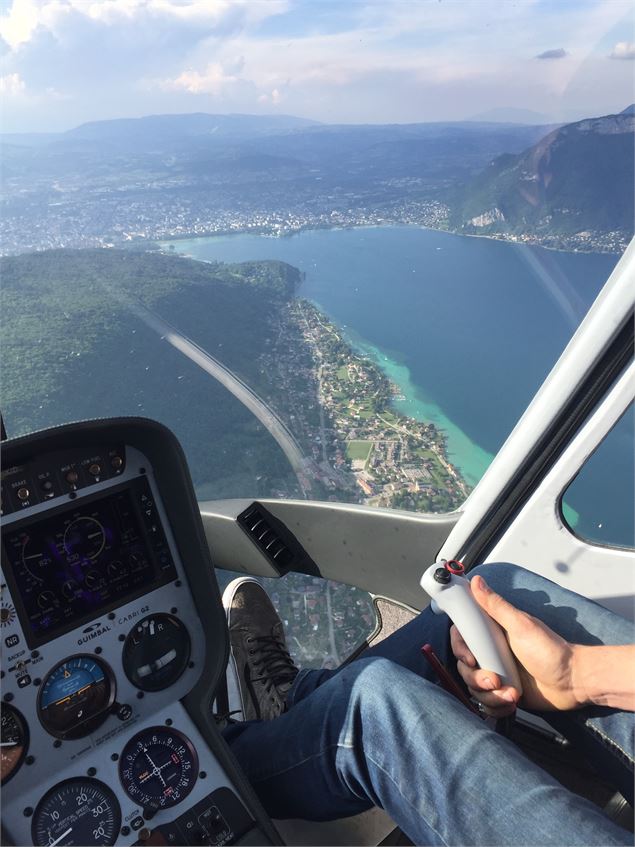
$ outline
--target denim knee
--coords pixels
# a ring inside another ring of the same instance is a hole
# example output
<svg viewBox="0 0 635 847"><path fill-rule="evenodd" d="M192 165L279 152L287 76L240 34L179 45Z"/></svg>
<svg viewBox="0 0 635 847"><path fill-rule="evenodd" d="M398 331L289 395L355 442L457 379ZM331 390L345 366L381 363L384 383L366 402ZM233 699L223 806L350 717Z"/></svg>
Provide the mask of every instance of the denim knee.
<svg viewBox="0 0 635 847"><path fill-rule="evenodd" d="M483 577L491 588L498 593L504 596L520 583L535 582L537 584L543 581L548 582L550 581L540 575L512 563L498 562L479 565L467 573L467 578L470 579L477 574Z"/></svg>
<svg viewBox="0 0 635 847"><path fill-rule="evenodd" d="M406 668L384 657L360 658L343 669L339 675L342 688L348 692L348 711L344 736L340 741L347 745L352 745L361 740L357 732L368 732L375 728L386 738L393 729L402 728L412 720L417 720L429 699L438 693L439 687Z"/></svg>
<svg viewBox="0 0 635 847"><path fill-rule="evenodd" d="M476 568L468 574L468 579L477 574L483 576L492 589L511 602L515 607L536 617L568 641L586 645L609 644L626 644L635 642L635 626L633 622L618 615L595 601L581 595L537 573L509 563L489 563Z"/></svg>

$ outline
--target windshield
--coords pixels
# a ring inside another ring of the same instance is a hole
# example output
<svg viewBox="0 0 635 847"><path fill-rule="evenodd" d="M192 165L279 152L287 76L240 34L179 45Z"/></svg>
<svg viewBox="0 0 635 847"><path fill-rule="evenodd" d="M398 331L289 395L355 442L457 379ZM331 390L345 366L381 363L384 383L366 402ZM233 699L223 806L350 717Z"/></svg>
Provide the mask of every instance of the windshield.
<svg viewBox="0 0 635 847"><path fill-rule="evenodd" d="M3 6L0 31L5 47L2 76L2 413L10 437L63 422L101 416L140 415L160 420L174 431L185 448L199 500L239 497L332 500L427 512L456 510L477 483L599 292L633 234L633 58L631 3L328 2L235 0L231 4L145 0L13 2Z"/></svg>

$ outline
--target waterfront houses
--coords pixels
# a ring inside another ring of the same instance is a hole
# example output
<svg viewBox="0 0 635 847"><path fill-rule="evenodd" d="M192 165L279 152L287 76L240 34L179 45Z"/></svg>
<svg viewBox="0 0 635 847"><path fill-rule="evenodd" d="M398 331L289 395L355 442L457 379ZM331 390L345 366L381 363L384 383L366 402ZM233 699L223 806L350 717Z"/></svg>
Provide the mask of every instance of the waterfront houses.
<svg viewBox="0 0 635 847"><path fill-rule="evenodd" d="M397 414L390 403L400 390L390 383L377 364L354 350L338 327L329 321L312 303L297 299L288 306L279 326L276 344L263 363L263 369L272 377L268 385L276 384L268 399L290 426L309 457L308 469L318 496L321 492L328 499L421 511L448 511L458 507L470 491L459 471L448 461L444 434L432 424Z"/></svg>

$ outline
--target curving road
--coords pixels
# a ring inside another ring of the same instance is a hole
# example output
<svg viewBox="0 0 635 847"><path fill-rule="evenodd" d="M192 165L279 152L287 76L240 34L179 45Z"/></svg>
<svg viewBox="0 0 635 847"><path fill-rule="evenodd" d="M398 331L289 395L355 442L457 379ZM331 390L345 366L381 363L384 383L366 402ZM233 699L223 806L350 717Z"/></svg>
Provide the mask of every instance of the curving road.
<svg viewBox="0 0 635 847"><path fill-rule="evenodd" d="M109 287L110 293L121 301L147 325L155 331L167 342L218 381L252 412L257 419L264 425L281 448L295 473L305 498L311 494L311 485L307 470L308 462L297 441L286 425L270 407L239 377L218 360L157 314L130 297Z"/></svg>

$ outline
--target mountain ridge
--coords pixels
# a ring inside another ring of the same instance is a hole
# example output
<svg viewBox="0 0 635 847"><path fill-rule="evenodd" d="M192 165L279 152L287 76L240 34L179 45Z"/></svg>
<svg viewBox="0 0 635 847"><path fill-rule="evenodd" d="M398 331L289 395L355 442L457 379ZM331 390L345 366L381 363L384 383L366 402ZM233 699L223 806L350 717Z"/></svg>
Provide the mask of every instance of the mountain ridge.
<svg viewBox="0 0 635 847"><path fill-rule="evenodd" d="M632 237L634 229L633 185L635 177L633 163L633 145L635 138L635 109L629 107L621 113L580 120L557 128L521 153L501 155L457 193L449 223L457 231L467 234L498 235L522 239L552 235L571 237L584 241L588 233L618 233L627 238Z"/></svg>

